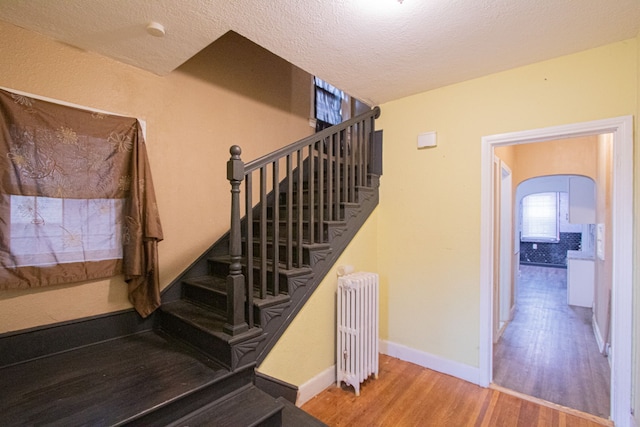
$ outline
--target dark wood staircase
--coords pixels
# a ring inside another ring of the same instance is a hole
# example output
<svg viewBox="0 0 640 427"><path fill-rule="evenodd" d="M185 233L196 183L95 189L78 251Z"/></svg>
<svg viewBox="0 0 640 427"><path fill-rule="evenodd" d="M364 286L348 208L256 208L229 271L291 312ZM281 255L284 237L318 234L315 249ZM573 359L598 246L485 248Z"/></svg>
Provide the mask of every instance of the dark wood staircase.
<svg viewBox="0 0 640 427"><path fill-rule="evenodd" d="M5 426L233 426L321 426L321 423L281 398L276 398L255 387L255 373L252 366L231 371L199 351L159 331L150 330L36 358L0 368L0 425Z"/></svg>
<svg viewBox="0 0 640 427"><path fill-rule="evenodd" d="M161 309L144 321L124 312L111 316L108 326L104 317L16 334L0 335L0 425L106 425L237 426L324 425L292 405L296 395L284 400L276 383L269 394L257 387L255 367L261 363L377 205L381 160L381 132L375 132L374 121L380 115L378 108L249 163L242 163L240 147L232 147L228 170L232 196L231 230L203 254L163 292ZM241 184L244 183L244 203L240 202Z"/></svg>
<svg viewBox="0 0 640 427"><path fill-rule="evenodd" d="M374 132L374 121L380 111L376 109L342 124L327 129L246 165L240 159L240 147L232 147L228 168L232 191L232 229L215 244L175 281L163 297L163 304L160 310L160 328L169 334L187 342L203 351L231 370L262 361L346 247L378 203L378 189L381 172L381 135ZM239 199L241 181L245 183L245 206L251 206L241 214Z"/></svg>

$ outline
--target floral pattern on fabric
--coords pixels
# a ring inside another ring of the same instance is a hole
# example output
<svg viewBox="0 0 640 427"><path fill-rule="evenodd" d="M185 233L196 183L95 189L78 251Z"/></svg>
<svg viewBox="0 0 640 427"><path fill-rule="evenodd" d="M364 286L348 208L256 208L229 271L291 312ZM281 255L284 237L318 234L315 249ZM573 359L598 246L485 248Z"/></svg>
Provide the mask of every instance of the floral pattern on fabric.
<svg viewBox="0 0 640 427"><path fill-rule="evenodd" d="M107 277L123 273L132 303L141 316L147 316L160 305L157 258L157 244L163 238L146 150L140 124L137 119L87 111L0 90L0 289L27 288ZM77 256L83 252L95 254L96 260L78 261ZM70 223L67 217L92 218L92 223Z"/></svg>

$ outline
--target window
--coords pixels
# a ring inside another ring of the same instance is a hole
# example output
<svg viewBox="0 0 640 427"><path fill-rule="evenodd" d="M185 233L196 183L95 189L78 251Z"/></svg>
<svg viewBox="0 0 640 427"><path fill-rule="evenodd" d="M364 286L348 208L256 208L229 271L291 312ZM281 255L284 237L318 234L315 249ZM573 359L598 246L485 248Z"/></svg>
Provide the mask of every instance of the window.
<svg viewBox="0 0 640 427"><path fill-rule="evenodd" d="M315 93L315 107L316 131L318 131L342 122L343 118L342 103L345 96L344 92L338 89L317 77L314 77Z"/></svg>
<svg viewBox="0 0 640 427"><path fill-rule="evenodd" d="M522 230L521 241L546 242L555 242L559 241L559 193L554 192L530 194L522 199Z"/></svg>

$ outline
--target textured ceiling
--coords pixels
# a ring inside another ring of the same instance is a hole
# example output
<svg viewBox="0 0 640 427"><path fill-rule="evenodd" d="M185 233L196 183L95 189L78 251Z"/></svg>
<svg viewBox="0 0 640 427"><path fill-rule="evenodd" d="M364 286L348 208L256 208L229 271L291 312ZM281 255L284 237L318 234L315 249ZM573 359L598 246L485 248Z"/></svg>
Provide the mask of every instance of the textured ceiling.
<svg viewBox="0 0 640 427"><path fill-rule="evenodd" d="M160 75L166 75L229 30L233 30L301 68L326 80L349 93L371 104L378 104L435 88L523 65L635 37L640 27L640 0L401 0L208 0L0 0L0 20L38 32L71 45L107 56ZM152 20L166 26L166 37L160 38L148 35L144 28Z"/></svg>

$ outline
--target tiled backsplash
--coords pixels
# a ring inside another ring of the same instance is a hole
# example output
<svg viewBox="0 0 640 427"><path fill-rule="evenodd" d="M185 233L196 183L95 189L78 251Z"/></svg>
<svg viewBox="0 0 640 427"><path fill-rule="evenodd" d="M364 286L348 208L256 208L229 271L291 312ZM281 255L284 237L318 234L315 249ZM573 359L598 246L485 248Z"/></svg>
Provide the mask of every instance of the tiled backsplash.
<svg viewBox="0 0 640 427"><path fill-rule="evenodd" d="M567 232L566 233L560 232L560 241L557 243L542 243L520 242L520 264L537 264L553 266L567 266L567 250L580 250L581 240L581 233ZM537 245L537 249L533 249L533 244Z"/></svg>

